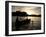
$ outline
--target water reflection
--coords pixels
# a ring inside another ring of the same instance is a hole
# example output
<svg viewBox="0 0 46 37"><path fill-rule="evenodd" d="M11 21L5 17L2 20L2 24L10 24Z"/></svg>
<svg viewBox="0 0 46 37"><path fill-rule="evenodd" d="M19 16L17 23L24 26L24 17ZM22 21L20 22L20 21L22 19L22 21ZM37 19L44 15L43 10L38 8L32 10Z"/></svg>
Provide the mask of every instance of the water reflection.
<svg viewBox="0 0 46 37"><path fill-rule="evenodd" d="M18 16L19 23L17 23L18 24L20 23L20 18L22 19L25 20L25 19L30 19L30 23L27 24L23 24L22 20L21 20L21 23L22 23L21 25L23 26L21 26L19 25L19 29L18 30L38 30L41 29L41 17L30 17L30 16L27 16L27 17L20 17L20 16ZM13 29L12 29L14 31L16 30L16 26L15 25L17 25L15 23L17 18L17 16L13 16L12 20L13 20ZM28 21L25 21L25 23ZM22 24L23 24L23 25Z"/></svg>

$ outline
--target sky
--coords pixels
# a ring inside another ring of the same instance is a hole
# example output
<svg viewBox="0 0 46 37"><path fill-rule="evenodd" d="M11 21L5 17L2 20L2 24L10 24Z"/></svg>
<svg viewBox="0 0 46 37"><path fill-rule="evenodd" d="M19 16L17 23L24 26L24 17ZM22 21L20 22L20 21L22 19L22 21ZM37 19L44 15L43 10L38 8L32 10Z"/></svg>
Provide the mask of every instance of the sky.
<svg viewBox="0 0 46 37"><path fill-rule="evenodd" d="M41 14L41 7L37 7L31 6L12 6L12 12L20 11L23 12L27 12L27 14L32 15L30 14L39 15Z"/></svg>

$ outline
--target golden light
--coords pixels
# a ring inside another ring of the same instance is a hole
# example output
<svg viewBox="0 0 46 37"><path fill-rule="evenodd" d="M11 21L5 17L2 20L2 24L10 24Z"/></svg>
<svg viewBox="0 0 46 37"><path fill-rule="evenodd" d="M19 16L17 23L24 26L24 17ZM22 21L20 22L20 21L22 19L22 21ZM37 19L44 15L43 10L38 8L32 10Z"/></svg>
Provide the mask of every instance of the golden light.
<svg viewBox="0 0 46 37"><path fill-rule="evenodd" d="M26 11L28 15L30 15L34 14L34 12L30 10L28 10Z"/></svg>
<svg viewBox="0 0 46 37"><path fill-rule="evenodd" d="M29 15L33 14L29 11L27 11L27 14Z"/></svg>

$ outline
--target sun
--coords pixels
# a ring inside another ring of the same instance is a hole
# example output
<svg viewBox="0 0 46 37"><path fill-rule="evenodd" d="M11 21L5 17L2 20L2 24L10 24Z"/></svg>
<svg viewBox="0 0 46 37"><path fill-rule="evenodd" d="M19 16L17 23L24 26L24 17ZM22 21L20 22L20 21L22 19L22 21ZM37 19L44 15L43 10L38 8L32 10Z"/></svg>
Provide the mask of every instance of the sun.
<svg viewBox="0 0 46 37"><path fill-rule="evenodd" d="M31 15L32 13L32 11L27 11L29 10L26 11L28 15Z"/></svg>

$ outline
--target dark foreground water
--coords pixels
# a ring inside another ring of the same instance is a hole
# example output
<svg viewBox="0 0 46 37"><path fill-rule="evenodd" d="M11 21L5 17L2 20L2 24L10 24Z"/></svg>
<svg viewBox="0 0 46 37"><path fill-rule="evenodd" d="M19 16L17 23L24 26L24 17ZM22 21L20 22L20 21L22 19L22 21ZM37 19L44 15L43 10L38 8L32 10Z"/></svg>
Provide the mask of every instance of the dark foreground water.
<svg viewBox="0 0 46 37"><path fill-rule="evenodd" d="M20 30L40 30L41 28L41 17L32 17L28 16L28 19L30 19L30 23L25 25L20 26ZM15 24L17 16L12 16L12 31L16 31L16 24Z"/></svg>

